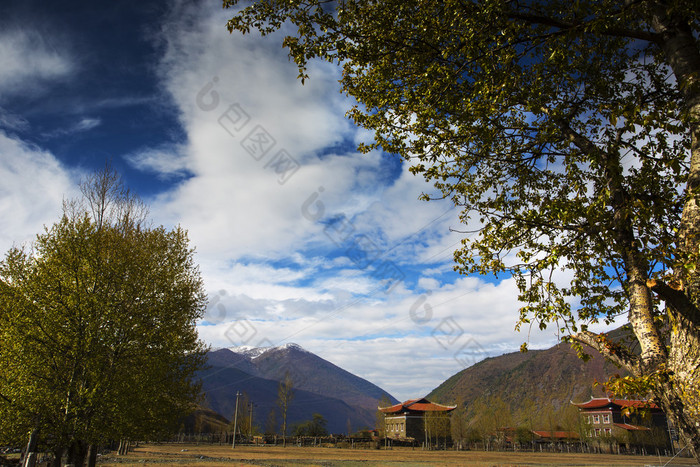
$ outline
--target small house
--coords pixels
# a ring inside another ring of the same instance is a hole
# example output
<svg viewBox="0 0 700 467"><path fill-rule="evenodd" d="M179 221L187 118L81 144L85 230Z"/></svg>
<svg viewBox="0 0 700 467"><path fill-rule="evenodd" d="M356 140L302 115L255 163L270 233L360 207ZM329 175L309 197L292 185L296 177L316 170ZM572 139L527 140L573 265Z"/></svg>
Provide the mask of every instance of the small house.
<svg viewBox="0 0 700 467"><path fill-rule="evenodd" d="M443 436L450 436L450 414L457 406L448 406L432 402L422 398L407 401L387 407L377 407L384 415L385 434L388 438L421 440L426 437Z"/></svg>

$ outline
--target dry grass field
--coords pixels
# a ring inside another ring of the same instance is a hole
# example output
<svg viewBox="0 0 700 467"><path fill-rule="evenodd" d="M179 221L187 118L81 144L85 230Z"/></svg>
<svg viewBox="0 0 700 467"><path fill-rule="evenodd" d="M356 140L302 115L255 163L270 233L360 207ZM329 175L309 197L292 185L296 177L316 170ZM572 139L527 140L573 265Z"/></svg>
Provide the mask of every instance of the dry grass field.
<svg viewBox="0 0 700 467"><path fill-rule="evenodd" d="M659 466L668 463L669 458L607 455L533 453L512 453L469 451L424 451L408 448L396 448L389 450L381 450L296 447L264 447L242 446L233 449L229 446L184 444L171 444L163 445L147 444L137 448L127 456L105 455L99 461L100 466L141 465L145 463L164 465L193 465L210 467L221 466L247 466L251 465L266 466L351 466L355 467L388 466L406 467L419 466L632 466ZM676 458L668 466L696 465L692 459Z"/></svg>

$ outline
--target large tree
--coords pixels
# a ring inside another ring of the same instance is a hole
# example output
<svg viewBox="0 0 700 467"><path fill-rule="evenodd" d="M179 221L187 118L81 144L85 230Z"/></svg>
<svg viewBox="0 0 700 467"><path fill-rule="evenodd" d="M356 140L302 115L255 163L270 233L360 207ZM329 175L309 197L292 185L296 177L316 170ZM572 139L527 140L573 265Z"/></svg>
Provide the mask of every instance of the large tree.
<svg viewBox="0 0 700 467"><path fill-rule="evenodd" d="M71 463L81 466L88 447L123 438L140 439L169 429L198 398L199 386L191 377L203 361L203 347L194 327L206 307L203 286L186 234L180 227L171 230L147 225L144 206L124 189L117 175L108 168L83 184L84 198L66 203L62 218L38 236L31 247L10 249L0 266L0 444L17 442L31 431L39 434L43 443L60 457L67 454Z"/></svg>
<svg viewBox="0 0 700 467"><path fill-rule="evenodd" d="M359 102L348 113L360 125L374 132L374 142L365 146L400 154L444 195L463 208L460 219L466 226L463 247L456 252L457 268L464 273L510 273L516 278L521 294L520 324L557 325L575 343L589 345L629 371L632 376L612 386L656 399L666 411L700 461L700 270L697 251L700 245L700 97L699 2L695 0L382 0L263 0L238 11L227 26L246 33L253 27L267 34L283 28L287 35L284 42L305 80L307 62L317 56L342 66L341 89ZM638 349L590 332L587 325L600 321L610 322L626 315ZM238 0L224 0L224 7L236 6Z"/></svg>

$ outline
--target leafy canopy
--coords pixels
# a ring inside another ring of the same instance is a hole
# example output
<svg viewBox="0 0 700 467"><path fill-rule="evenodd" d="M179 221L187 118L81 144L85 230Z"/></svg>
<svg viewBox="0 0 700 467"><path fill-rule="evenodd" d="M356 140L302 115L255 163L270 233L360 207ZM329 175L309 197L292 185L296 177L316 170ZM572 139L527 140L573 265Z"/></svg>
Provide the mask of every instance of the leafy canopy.
<svg viewBox="0 0 700 467"><path fill-rule="evenodd" d="M83 185L96 198L66 203L62 219L46 229L29 248L12 248L0 264L0 400L0 438L4 443L21 441L28 432L38 428L45 443L54 450L124 438L145 438L172 427L198 397L200 387L191 378L202 362L204 349L197 336L195 324L204 311L205 297L201 280L185 231L178 227L172 230L146 226L143 205L124 191L114 173L107 171L91 179L102 191Z"/></svg>
<svg viewBox="0 0 700 467"><path fill-rule="evenodd" d="M652 11L645 2L583 1L490 1L447 1L263 1L241 10L228 23L229 30L248 32L252 26L267 35L288 23L297 29L283 40L305 79L308 60L319 57L342 65L342 90L360 101L348 114L360 125L375 132L375 141L363 149L379 148L404 156L414 173L420 173L463 209L461 220L470 228L456 257L460 272L513 273L520 285L523 323L533 318L543 323L556 320L576 331L578 318L584 322L614 318L627 310L627 243L619 237L629 234L648 277L662 274L678 264L675 230L680 223L689 158L688 115L681 103L680 91L654 42L650 42ZM676 12L694 18L693 2L673 2ZM563 270L571 285L561 286L553 279ZM223 5L231 7L239 2L228 0Z"/></svg>

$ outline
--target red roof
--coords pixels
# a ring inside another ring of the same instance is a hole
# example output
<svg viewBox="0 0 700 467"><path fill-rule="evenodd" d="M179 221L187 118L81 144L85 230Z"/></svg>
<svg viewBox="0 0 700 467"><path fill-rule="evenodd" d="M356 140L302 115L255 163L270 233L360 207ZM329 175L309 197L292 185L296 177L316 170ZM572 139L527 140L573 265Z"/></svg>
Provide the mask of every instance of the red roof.
<svg viewBox="0 0 700 467"><path fill-rule="evenodd" d="M564 431L531 431L536 435L543 438L556 439L578 439L580 435L576 432Z"/></svg>
<svg viewBox="0 0 700 467"><path fill-rule="evenodd" d="M646 427L632 425L624 423L614 423L614 426L627 430L632 431L649 431L650 429Z"/></svg>
<svg viewBox="0 0 700 467"><path fill-rule="evenodd" d="M420 399L409 400L389 407L379 407L379 410L385 413L400 413L405 411L410 412L410 411L419 412L449 412L455 409L457 406L448 406L431 402L424 398Z"/></svg>
<svg viewBox="0 0 700 467"><path fill-rule="evenodd" d="M592 398L588 402L580 403L571 403L582 409L591 409L602 408L612 404L626 408L632 407L633 408L647 408L656 409L660 408L654 403L646 400L609 399L611 398Z"/></svg>

